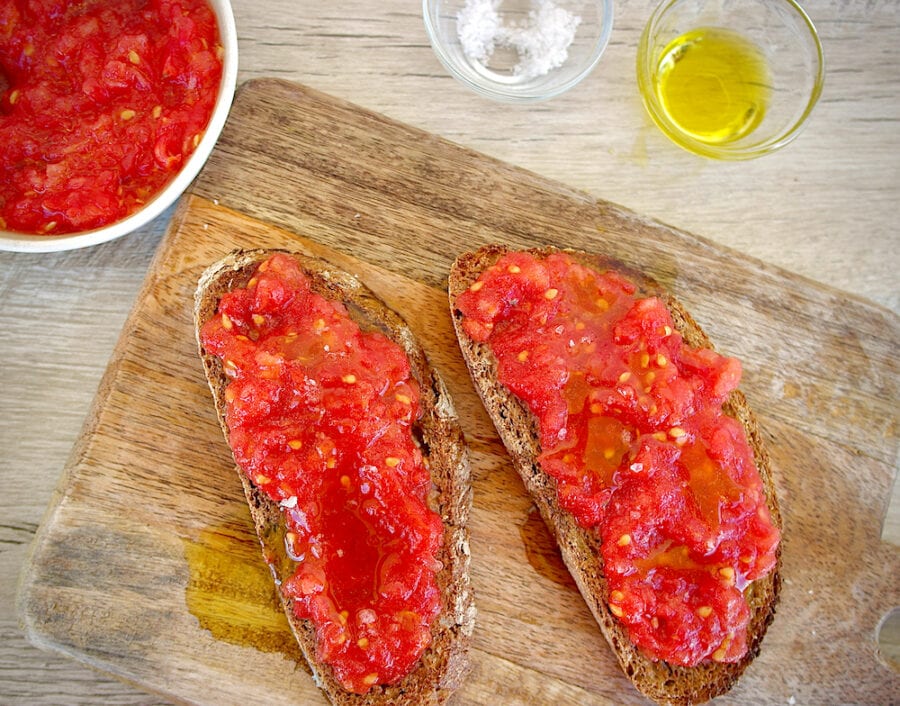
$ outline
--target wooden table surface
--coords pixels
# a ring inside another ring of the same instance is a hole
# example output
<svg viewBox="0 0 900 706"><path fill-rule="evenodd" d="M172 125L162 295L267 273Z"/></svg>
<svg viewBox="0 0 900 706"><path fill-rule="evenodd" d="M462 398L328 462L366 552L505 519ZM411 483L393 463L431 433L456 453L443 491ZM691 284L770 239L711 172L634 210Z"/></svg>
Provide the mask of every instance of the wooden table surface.
<svg viewBox="0 0 900 706"><path fill-rule="evenodd" d="M820 0L806 7L820 32L828 67L824 93L803 134L784 151L747 163L717 163L682 152L659 133L644 112L635 86L634 63L639 33L654 4L651 0L619 0L612 40L597 70L573 91L546 103L524 106L497 105L470 92L448 76L431 51L417 2L358 0L338 3L233 0L241 52L239 81L270 75L303 83L709 239L900 312L900 240L896 228L896 205L900 200L900 95L896 90L900 57L900 2ZM160 704L160 700L66 659L29 646L19 629L14 600L18 575L126 317L171 214L166 214L137 233L90 249L50 255L0 254L0 423L0 702L15 704ZM900 545L899 494L896 489L885 527L884 539Z"/></svg>

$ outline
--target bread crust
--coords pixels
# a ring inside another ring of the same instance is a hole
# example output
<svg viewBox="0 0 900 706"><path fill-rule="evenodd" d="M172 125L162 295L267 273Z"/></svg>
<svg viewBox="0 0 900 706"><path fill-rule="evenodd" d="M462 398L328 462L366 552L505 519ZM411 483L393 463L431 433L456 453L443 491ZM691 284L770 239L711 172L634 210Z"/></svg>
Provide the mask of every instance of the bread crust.
<svg viewBox="0 0 900 706"><path fill-rule="evenodd" d="M683 705L701 703L729 690L759 652L762 639L773 618L780 588L781 549L779 544L775 569L770 574L750 584L745 593L751 612L747 641L749 651L736 663L706 663L689 668L651 659L632 643L624 626L611 613L608 606L609 591L603 572L599 533L580 527L570 513L559 506L555 480L541 470L538 460L540 451L537 421L525 404L497 382L496 361L487 344L473 341L462 328L462 315L455 305L456 297L471 286L481 273L510 250L495 244L460 255L451 267L448 290L453 322L463 355L478 393L526 488L558 544L563 559L625 673L637 689L659 704ZM638 285L638 296L657 296L663 300L671 313L677 330L689 346L714 348L707 336L681 304L660 285L642 273L609 258L577 251L543 248L526 251L540 257L555 252L565 252L582 264L598 270L615 269ZM737 419L746 431L765 490L767 504L774 524L781 529L782 523L768 457L754 415L740 391L734 391L723 406L725 413Z"/></svg>
<svg viewBox="0 0 900 706"><path fill-rule="evenodd" d="M435 491L429 501L444 522L443 544L438 557L443 567L436 576L443 600L442 611L432 624L432 641L411 673L394 685L376 685L365 696L345 691L335 679L329 666L316 661L315 630L310 620L298 620L293 613L291 600L281 598L287 619L318 684L334 704L341 706L364 706L431 704L445 703L459 685L468 669L468 649L476 615L469 579L470 556L467 523L471 502L471 483L467 449L453 404L443 383L406 323L354 277L324 262L298 253L290 253L310 279L312 290L327 298L344 302L353 319L365 330L378 330L403 348L410 362L412 374L418 383L423 414L413 433L429 466ZM257 265L278 250L235 251L208 267L201 277L195 295L194 320L199 352L225 439L229 432L225 417L225 389L228 381L219 358L204 351L199 334L204 323L214 315L221 295L246 285ZM295 565L286 554L281 510L236 467L265 558L278 586L292 574Z"/></svg>

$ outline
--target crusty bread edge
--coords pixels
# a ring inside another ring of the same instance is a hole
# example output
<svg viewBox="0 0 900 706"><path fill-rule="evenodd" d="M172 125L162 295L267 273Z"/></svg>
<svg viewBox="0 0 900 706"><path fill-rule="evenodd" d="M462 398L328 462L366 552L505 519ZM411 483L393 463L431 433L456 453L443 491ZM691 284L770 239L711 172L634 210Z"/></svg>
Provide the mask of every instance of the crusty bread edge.
<svg viewBox="0 0 900 706"><path fill-rule="evenodd" d="M444 525L444 540L439 559L444 567L437 575L444 605L432 628L432 641L412 673L393 686L376 686L363 696L345 691L335 679L329 666L316 661L314 628L311 622L294 617L290 600L282 600L287 619L318 684L337 706L381 706L387 704L443 704L461 684L468 669L468 649L474 625L475 609L469 578L470 549L467 522L472 499L468 453L453 405L442 380L429 363L424 352L406 323L354 277L322 261L297 253L290 253L311 279L313 289L327 298L341 300L363 329L378 329L403 348L411 363L412 374L419 383L423 415L417 427L419 444L428 460L434 488L430 500L433 509L441 515ZM204 351L199 335L202 324L215 314L219 299L226 291L245 286L256 266L276 250L263 249L232 252L207 268L200 278L195 295L194 320L199 352L223 433L228 440L224 393L227 382L220 359ZM278 585L292 573L293 565L285 552L280 509L235 466L244 488L245 495L264 555Z"/></svg>
<svg viewBox="0 0 900 706"><path fill-rule="evenodd" d="M748 629L748 653L736 663L704 663L692 669L650 659L631 642L625 628L611 613L608 606L608 592L599 551L600 541L597 532L584 530L558 503L555 480L542 471L538 462L539 446L536 420L524 404L496 380L496 361L487 345L472 341L461 327L461 314L455 306L456 297L473 283L483 271L509 250L505 246L493 245L459 255L450 270L448 291L453 323L464 359L476 388L526 488L558 544L563 558L579 589L625 673L640 691L658 703L676 705L702 703L729 690L759 652L762 639L773 618L780 588L780 544L775 570L762 579L752 582L745 592L751 611L751 620ZM713 347L705 333L673 295L642 273L609 258L566 249L578 261L599 270L613 268L625 274L638 285L640 296L659 296L668 306L677 329L687 344L696 347ZM735 391L724 406L725 412L739 421L746 431L765 490L767 503L774 523L781 529L782 523L769 461L755 417L741 392ZM530 250L538 256L554 252L554 247Z"/></svg>

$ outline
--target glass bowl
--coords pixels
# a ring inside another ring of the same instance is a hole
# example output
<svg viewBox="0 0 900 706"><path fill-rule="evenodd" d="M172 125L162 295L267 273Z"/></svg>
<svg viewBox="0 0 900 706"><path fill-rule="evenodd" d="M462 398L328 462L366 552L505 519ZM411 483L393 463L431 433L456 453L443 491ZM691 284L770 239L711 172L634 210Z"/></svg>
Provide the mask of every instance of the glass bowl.
<svg viewBox="0 0 900 706"><path fill-rule="evenodd" d="M499 101L524 103L549 99L570 89L591 72L601 58L611 35L613 20L613 0L423 0L423 12L426 29L435 54L451 75L479 94ZM574 28L574 38L562 52L559 47L566 44L565 39L554 41ZM467 53L460 31L466 39Z"/></svg>
<svg viewBox="0 0 900 706"><path fill-rule="evenodd" d="M216 16L223 50L223 69L217 99L202 139L178 173L147 203L127 217L103 227L91 230L53 236L29 234L0 230L0 251L29 252L35 253L71 250L96 245L125 235L145 225L158 216L178 199L198 174L211 153L223 128L232 103L236 85L238 68L238 50L237 33L230 0L208 0Z"/></svg>
<svg viewBox="0 0 900 706"><path fill-rule="evenodd" d="M758 157L784 147L797 136L821 95L824 79L824 57L816 29L804 11L794 0L666 0L653 12L643 31L637 54L637 79L644 106L661 131L682 148L703 156L724 160L742 160ZM680 61L679 93L667 92L665 81L672 81Z"/></svg>

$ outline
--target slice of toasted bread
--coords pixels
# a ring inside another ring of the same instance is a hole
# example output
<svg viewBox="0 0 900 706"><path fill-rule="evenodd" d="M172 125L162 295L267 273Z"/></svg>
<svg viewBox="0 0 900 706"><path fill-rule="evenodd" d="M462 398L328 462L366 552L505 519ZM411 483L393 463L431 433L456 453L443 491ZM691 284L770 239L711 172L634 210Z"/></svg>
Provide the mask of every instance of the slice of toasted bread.
<svg viewBox="0 0 900 706"><path fill-rule="evenodd" d="M774 571L749 585L745 593L751 612L747 642L749 648L744 658L734 663L709 662L689 668L651 659L632 643L625 628L610 612L598 532L580 527L569 512L560 507L556 490L556 481L542 470L538 461L540 451L537 421L525 404L497 381L496 361L488 345L469 339L461 324L462 316L455 304L458 295L470 287L481 273L509 251L501 246L487 246L477 251L463 254L457 258L449 274L449 296L453 320L463 355L476 388L525 486L557 542L565 562L625 673L639 690L660 704L687 704L700 703L728 691L759 651L762 638L773 617L780 586L780 554ZM583 264L599 270L616 269L639 286L638 296L659 296L667 305L679 332L688 346L713 348L711 343L699 326L673 296L649 278L608 258L566 250L568 254ZM741 392L735 390L724 406L724 411L739 421L746 431L765 490L773 523L780 528L781 520L767 454L753 414ZM549 254L553 248L530 250L537 256Z"/></svg>
<svg viewBox="0 0 900 706"><path fill-rule="evenodd" d="M295 618L291 600L282 600L288 621L313 672L314 679L335 705L443 704L459 685L468 667L467 650L474 624L475 610L469 582L469 554L467 521L472 498L467 448L451 400L439 375L430 366L423 350L404 321L355 278L319 260L291 253L311 281L313 290L326 298L341 301L363 330L378 330L403 348L410 362L412 373L420 388L422 415L413 432L428 463L435 491L429 500L433 510L441 516L444 525L443 544L437 557L443 566L436 578L442 593L442 611L432 625L432 641L411 673L394 685L377 685L364 695L349 693L336 681L330 667L317 661L315 628L310 621ZM204 350L199 335L202 324L215 315L220 297L228 291L245 286L259 263L275 252L271 250L235 251L210 267L201 275L195 297L194 318L202 362L225 438L230 434L225 419L225 391L228 380L219 359ZM295 565L286 554L281 509L237 468L264 554L278 585L292 575Z"/></svg>

